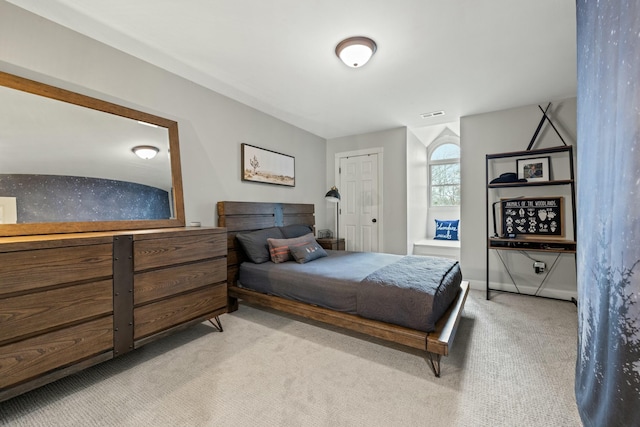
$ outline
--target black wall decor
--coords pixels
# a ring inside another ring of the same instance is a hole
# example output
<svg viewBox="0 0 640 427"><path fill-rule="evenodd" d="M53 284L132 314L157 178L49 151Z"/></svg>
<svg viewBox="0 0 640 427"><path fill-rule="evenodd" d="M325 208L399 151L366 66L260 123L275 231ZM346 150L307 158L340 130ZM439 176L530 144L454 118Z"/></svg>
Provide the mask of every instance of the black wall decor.
<svg viewBox="0 0 640 427"><path fill-rule="evenodd" d="M528 236L535 237L539 236L552 237L564 237L564 197L537 197L535 198L522 198L505 200L501 202L501 227L503 236L525 238Z"/></svg>

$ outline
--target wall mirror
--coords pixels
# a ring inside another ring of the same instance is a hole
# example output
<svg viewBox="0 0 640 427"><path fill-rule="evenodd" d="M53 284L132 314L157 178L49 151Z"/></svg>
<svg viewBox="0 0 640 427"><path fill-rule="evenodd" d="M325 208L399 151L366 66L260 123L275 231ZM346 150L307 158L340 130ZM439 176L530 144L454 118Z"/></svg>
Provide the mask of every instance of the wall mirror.
<svg viewBox="0 0 640 427"><path fill-rule="evenodd" d="M0 71L0 236L11 236L96 231L145 229L184 226L184 210L177 122ZM157 155L151 159L141 159L132 150L138 146L151 146L157 148Z"/></svg>

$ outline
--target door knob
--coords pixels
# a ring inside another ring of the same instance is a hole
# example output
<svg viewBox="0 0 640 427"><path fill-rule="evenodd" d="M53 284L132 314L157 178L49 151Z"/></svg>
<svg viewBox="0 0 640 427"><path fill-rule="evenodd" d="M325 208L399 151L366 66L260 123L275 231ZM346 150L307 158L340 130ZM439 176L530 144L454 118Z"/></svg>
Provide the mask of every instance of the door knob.
<svg viewBox="0 0 640 427"><path fill-rule="evenodd" d="M373 218L372 221L374 223L378 222L377 221L377 219Z"/></svg>

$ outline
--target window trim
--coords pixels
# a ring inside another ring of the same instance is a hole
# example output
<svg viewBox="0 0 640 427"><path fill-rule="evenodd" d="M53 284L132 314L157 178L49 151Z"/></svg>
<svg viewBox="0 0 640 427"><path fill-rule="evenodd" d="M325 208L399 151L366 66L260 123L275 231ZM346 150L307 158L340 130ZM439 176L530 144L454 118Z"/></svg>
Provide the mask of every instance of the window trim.
<svg viewBox="0 0 640 427"><path fill-rule="evenodd" d="M460 157L447 159L432 160L433 153L442 145L451 144L456 145L460 149L459 137L451 135L444 135L437 138L428 146L427 159L428 191L428 201L429 209L444 209L459 208L461 204L455 205L437 206L432 204L432 196L431 165L456 164L460 165ZM459 180L458 186L461 186L461 180Z"/></svg>

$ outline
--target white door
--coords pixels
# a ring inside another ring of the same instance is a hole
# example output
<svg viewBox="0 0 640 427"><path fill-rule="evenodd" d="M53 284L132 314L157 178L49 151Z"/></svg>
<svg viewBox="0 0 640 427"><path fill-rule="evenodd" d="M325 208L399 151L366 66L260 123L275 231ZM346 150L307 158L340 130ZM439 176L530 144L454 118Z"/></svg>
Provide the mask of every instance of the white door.
<svg viewBox="0 0 640 427"><path fill-rule="evenodd" d="M340 184L339 190L341 195L340 212L340 236L345 238L346 250L354 251L375 252L379 251L379 219L380 199L378 177L378 154L369 154L345 157L341 157L339 162Z"/></svg>

